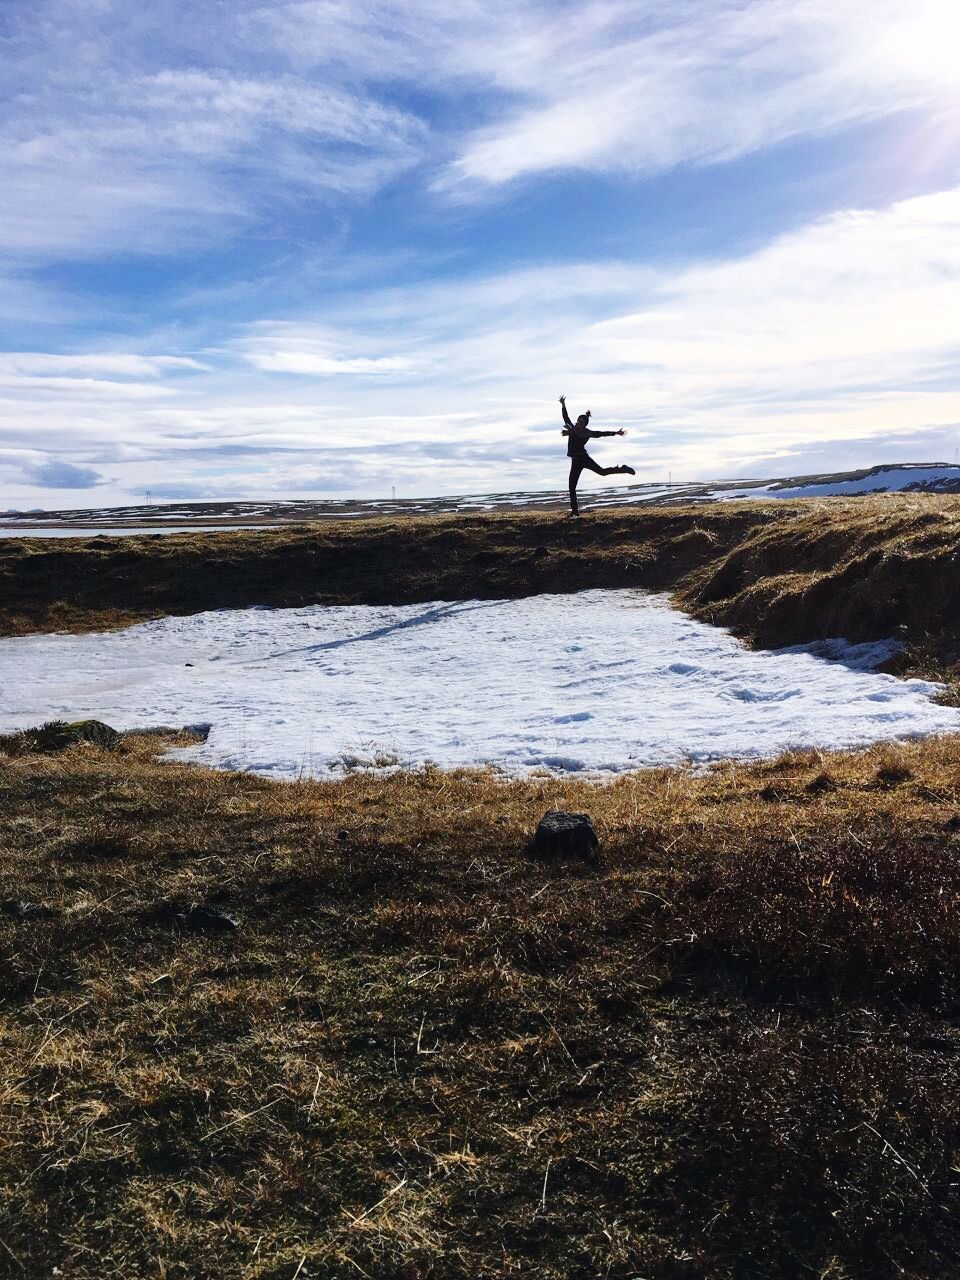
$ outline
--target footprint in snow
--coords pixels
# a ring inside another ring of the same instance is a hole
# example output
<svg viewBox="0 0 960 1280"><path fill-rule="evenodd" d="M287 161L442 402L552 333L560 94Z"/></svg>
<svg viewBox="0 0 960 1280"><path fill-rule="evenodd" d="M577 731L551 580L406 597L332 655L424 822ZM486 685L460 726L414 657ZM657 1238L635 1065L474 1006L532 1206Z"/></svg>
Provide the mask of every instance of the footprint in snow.
<svg viewBox="0 0 960 1280"><path fill-rule="evenodd" d="M769 693L758 692L750 689L733 690L730 696L737 700L748 703L769 702L780 702L800 695L800 690L796 689Z"/></svg>

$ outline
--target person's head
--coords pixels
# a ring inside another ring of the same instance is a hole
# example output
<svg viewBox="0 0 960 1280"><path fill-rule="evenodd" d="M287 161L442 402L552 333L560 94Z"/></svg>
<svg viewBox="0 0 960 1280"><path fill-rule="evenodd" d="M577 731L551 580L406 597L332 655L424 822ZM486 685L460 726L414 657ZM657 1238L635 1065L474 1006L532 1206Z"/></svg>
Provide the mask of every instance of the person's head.
<svg viewBox="0 0 960 1280"><path fill-rule="evenodd" d="M592 413L588 410L587 412L579 416L576 422L576 426L582 429L587 427Z"/></svg>

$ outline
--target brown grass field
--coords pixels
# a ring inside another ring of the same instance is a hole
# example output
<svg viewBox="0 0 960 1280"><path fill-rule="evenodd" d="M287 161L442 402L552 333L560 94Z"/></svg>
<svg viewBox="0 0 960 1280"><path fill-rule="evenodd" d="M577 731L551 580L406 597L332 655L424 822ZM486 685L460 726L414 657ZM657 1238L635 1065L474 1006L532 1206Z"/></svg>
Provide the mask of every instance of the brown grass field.
<svg viewBox="0 0 960 1280"><path fill-rule="evenodd" d="M338 782L282 784L160 760L160 740L139 737L109 752L84 743L58 755L32 755L23 739L0 744L0 1276L429 1280L740 1280L950 1278L960 1275L960 774L957 738L692 771L648 770L604 786L546 777L513 782L488 772L351 775ZM955 571L960 499L901 498L596 514L577 526L532 515L145 540L0 546L4 632L121 625L139 617L231 604L447 598L609 585L671 589L687 609L766 644L844 633L858 639L897 632L912 645L904 667L953 673L960 593ZM541 813L554 806L592 813L604 845L601 869L531 862L523 848Z"/></svg>

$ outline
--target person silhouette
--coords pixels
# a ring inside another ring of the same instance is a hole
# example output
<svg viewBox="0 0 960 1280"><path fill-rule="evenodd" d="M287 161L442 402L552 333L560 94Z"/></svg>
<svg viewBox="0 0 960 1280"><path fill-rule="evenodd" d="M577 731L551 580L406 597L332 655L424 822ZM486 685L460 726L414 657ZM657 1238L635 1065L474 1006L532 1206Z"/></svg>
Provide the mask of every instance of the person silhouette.
<svg viewBox="0 0 960 1280"><path fill-rule="evenodd" d="M568 437L567 454L571 461L569 480L569 491L572 517L579 517L579 511L576 489L583 470L587 469L600 475L623 474L636 475L635 470L631 466L623 465L603 468L586 451L587 441L592 438L616 436L625 436L625 430L599 431L589 429L591 414L589 410L579 416L575 422L571 421L566 406L565 396L561 395L559 399L564 425L562 434Z"/></svg>

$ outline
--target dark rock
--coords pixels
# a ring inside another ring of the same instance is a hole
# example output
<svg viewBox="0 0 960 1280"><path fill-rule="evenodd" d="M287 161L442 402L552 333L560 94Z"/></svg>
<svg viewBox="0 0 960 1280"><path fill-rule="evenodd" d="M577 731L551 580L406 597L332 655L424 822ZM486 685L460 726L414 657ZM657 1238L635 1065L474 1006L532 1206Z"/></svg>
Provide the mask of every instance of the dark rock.
<svg viewBox="0 0 960 1280"><path fill-rule="evenodd" d="M350 832L344 829L339 831L337 837L339 842L344 843L348 842L350 839Z"/></svg>
<svg viewBox="0 0 960 1280"><path fill-rule="evenodd" d="M201 905L191 909L181 917L182 927L199 932L212 932L223 933L236 931L238 927L236 920L232 917L213 908Z"/></svg>
<svg viewBox="0 0 960 1280"><path fill-rule="evenodd" d="M144 916L147 921L161 924L169 928L180 931L204 933L228 933L238 930L237 921L232 917L208 905L199 905L186 909L176 903L160 902Z"/></svg>
<svg viewBox="0 0 960 1280"><path fill-rule="evenodd" d="M0 911L4 915L19 921L30 919L46 919L53 918L56 914L51 908L37 904L33 904L17 899L9 899L0 904Z"/></svg>
<svg viewBox="0 0 960 1280"><path fill-rule="evenodd" d="M65 731L69 738L69 744L80 742L89 742L103 749L113 751L120 744L120 733L104 722L94 719L81 720L83 721L69 723L64 726Z"/></svg>
<svg viewBox="0 0 960 1280"><path fill-rule="evenodd" d="M540 821L535 834L527 847L527 855L546 861L552 861L564 858L579 858L594 866L599 865L599 841L591 820L588 815L567 813L560 811L548 811Z"/></svg>
<svg viewBox="0 0 960 1280"><path fill-rule="evenodd" d="M944 826L945 829L952 832L960 831L960 815L954 815L945 821Z"/></svg>

